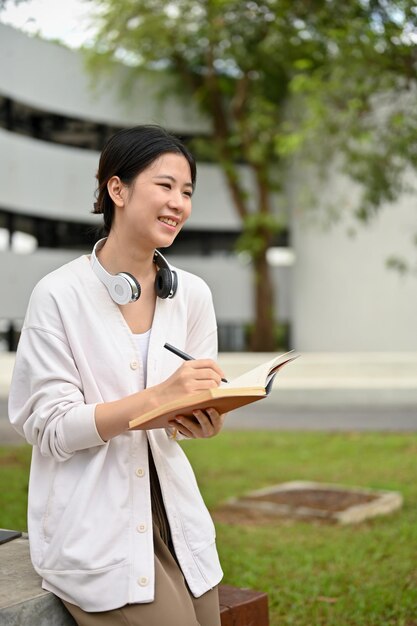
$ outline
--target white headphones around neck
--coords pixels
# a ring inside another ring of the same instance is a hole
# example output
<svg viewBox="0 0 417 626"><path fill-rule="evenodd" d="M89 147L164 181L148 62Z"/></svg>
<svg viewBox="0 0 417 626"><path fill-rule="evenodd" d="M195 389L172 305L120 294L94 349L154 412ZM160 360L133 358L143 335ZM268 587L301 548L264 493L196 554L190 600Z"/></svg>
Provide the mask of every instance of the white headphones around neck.
<svg viewBox="0 0 417 626"><path fill-rule="evenodd" d="M106 287L112 299L118 304L122 305L134 302L138 300L141 294L141 287L139 283L133 275L127 272L121 272L115 275L110 274L101 264L97 257L97 252L104 244L107 238L103 238L96 243L92 251L91 258L91 267L96 275ZM161 299L173 298L177 290L178 284L177 273L169 267L168 263L161 253L157 250L155 250L153 261L158 267L154 285L156 295Z"/></svg>

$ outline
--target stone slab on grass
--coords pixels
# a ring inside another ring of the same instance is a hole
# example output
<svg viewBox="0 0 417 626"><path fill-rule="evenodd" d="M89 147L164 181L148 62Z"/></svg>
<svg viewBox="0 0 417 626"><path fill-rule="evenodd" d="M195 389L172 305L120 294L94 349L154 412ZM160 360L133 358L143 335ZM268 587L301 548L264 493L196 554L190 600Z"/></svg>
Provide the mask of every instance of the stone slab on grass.
<svg viewBox="0 0 417 626"><path fill-rule="evenodd" d="M229 512L232 523L234 512L238 523L243 522L246 514L253 523L262 518L272 519L278 517L309 520L317 520L329 523L348 524L358 523L376 516L389 514L401 508L403 501L402 495L398 492L307 481L291 481L251 492L241 497L228 500L218 512L219 519L225 521L225 515Z"/></svg>

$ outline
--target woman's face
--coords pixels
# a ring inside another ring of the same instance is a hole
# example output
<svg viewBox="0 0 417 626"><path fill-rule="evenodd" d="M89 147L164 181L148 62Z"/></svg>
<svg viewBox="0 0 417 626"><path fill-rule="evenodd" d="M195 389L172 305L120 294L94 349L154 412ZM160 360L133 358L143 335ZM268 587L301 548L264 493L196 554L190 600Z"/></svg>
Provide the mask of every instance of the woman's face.
<svg viewBox="0 0 417 626"><path fill-rule="evenodd" d="M116 227L122 229L130 237L134 237L136 241L146 247L155 248L170 246L186 221L191 213L191 198L193 190L189 163L184 156L176 153L166 153L161 156L137 176L129 187L124 186L122 191L123 203L116 211Z"/></svg>

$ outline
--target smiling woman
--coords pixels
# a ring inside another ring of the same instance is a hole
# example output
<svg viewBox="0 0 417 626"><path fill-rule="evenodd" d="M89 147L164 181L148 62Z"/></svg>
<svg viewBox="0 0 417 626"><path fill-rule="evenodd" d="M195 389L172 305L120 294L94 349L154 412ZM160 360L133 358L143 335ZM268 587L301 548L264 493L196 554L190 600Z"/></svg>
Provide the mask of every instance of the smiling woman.
<svg viewBox="0 0 417 626"><path fill-rule="evenodd" d="M105 237L96 244L90 257L82 256L43 278L32 294L20 340L10 393L9 416L15 427L33 446L28 513L32 560L46 588L61 598L79 625L110 624L193 626L218 626L220 622L217 586L223 576L216 551L214 526L201 497L190 464L176 440L176 434L191 438L216 436L223 424L223 416L213 409L194 412L194 419L177 416L168 430L129 431L128 422L139 415L183 395L217 387L224 375L217 363L217 329L210 290L200 278L169 265L157 248L170 246L191 213L191 198L197 177L194 158L179 140L158 126L141 126L120 131L108 141L99 160L96 213L103 213ZM196 356L196 360L178 363L178 358L163 349L167 341Z"/></svg>

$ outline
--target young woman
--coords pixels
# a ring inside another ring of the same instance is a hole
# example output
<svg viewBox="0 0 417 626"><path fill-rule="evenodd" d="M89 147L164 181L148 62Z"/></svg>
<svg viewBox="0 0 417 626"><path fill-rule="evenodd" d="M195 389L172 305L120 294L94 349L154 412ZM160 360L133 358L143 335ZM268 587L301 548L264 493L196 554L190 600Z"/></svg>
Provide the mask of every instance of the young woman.
<svg viewBox="0 0 417 626"><path fill-rule="evenodd" d="M33 290L20 339L10 393L9 412L11 422L33 447L29 492L28 523L32 563L43 580L43 587L59 596L80 626L101 624L145 626L216 626L220 624L217 587L222 575L215 545L215 530L186 457L177 442L177 435L194 438L216 436L224 420L214 409L194 412L194 419L178 416L170 429L129 431L128 421L179 396L219 385L223 373L216 363L217 331L210 290L200 278L170 266L155 250L170 246L190 215L196 172L195 160L183 144L158 126L142 126L120 131L109 140L102 153L98 170L98 192L95 213L103 213L106 238L98 242L90 256L82 256L44 277ZM183 362L164 348L165 341L194 356L196 360Z"/></svg>

